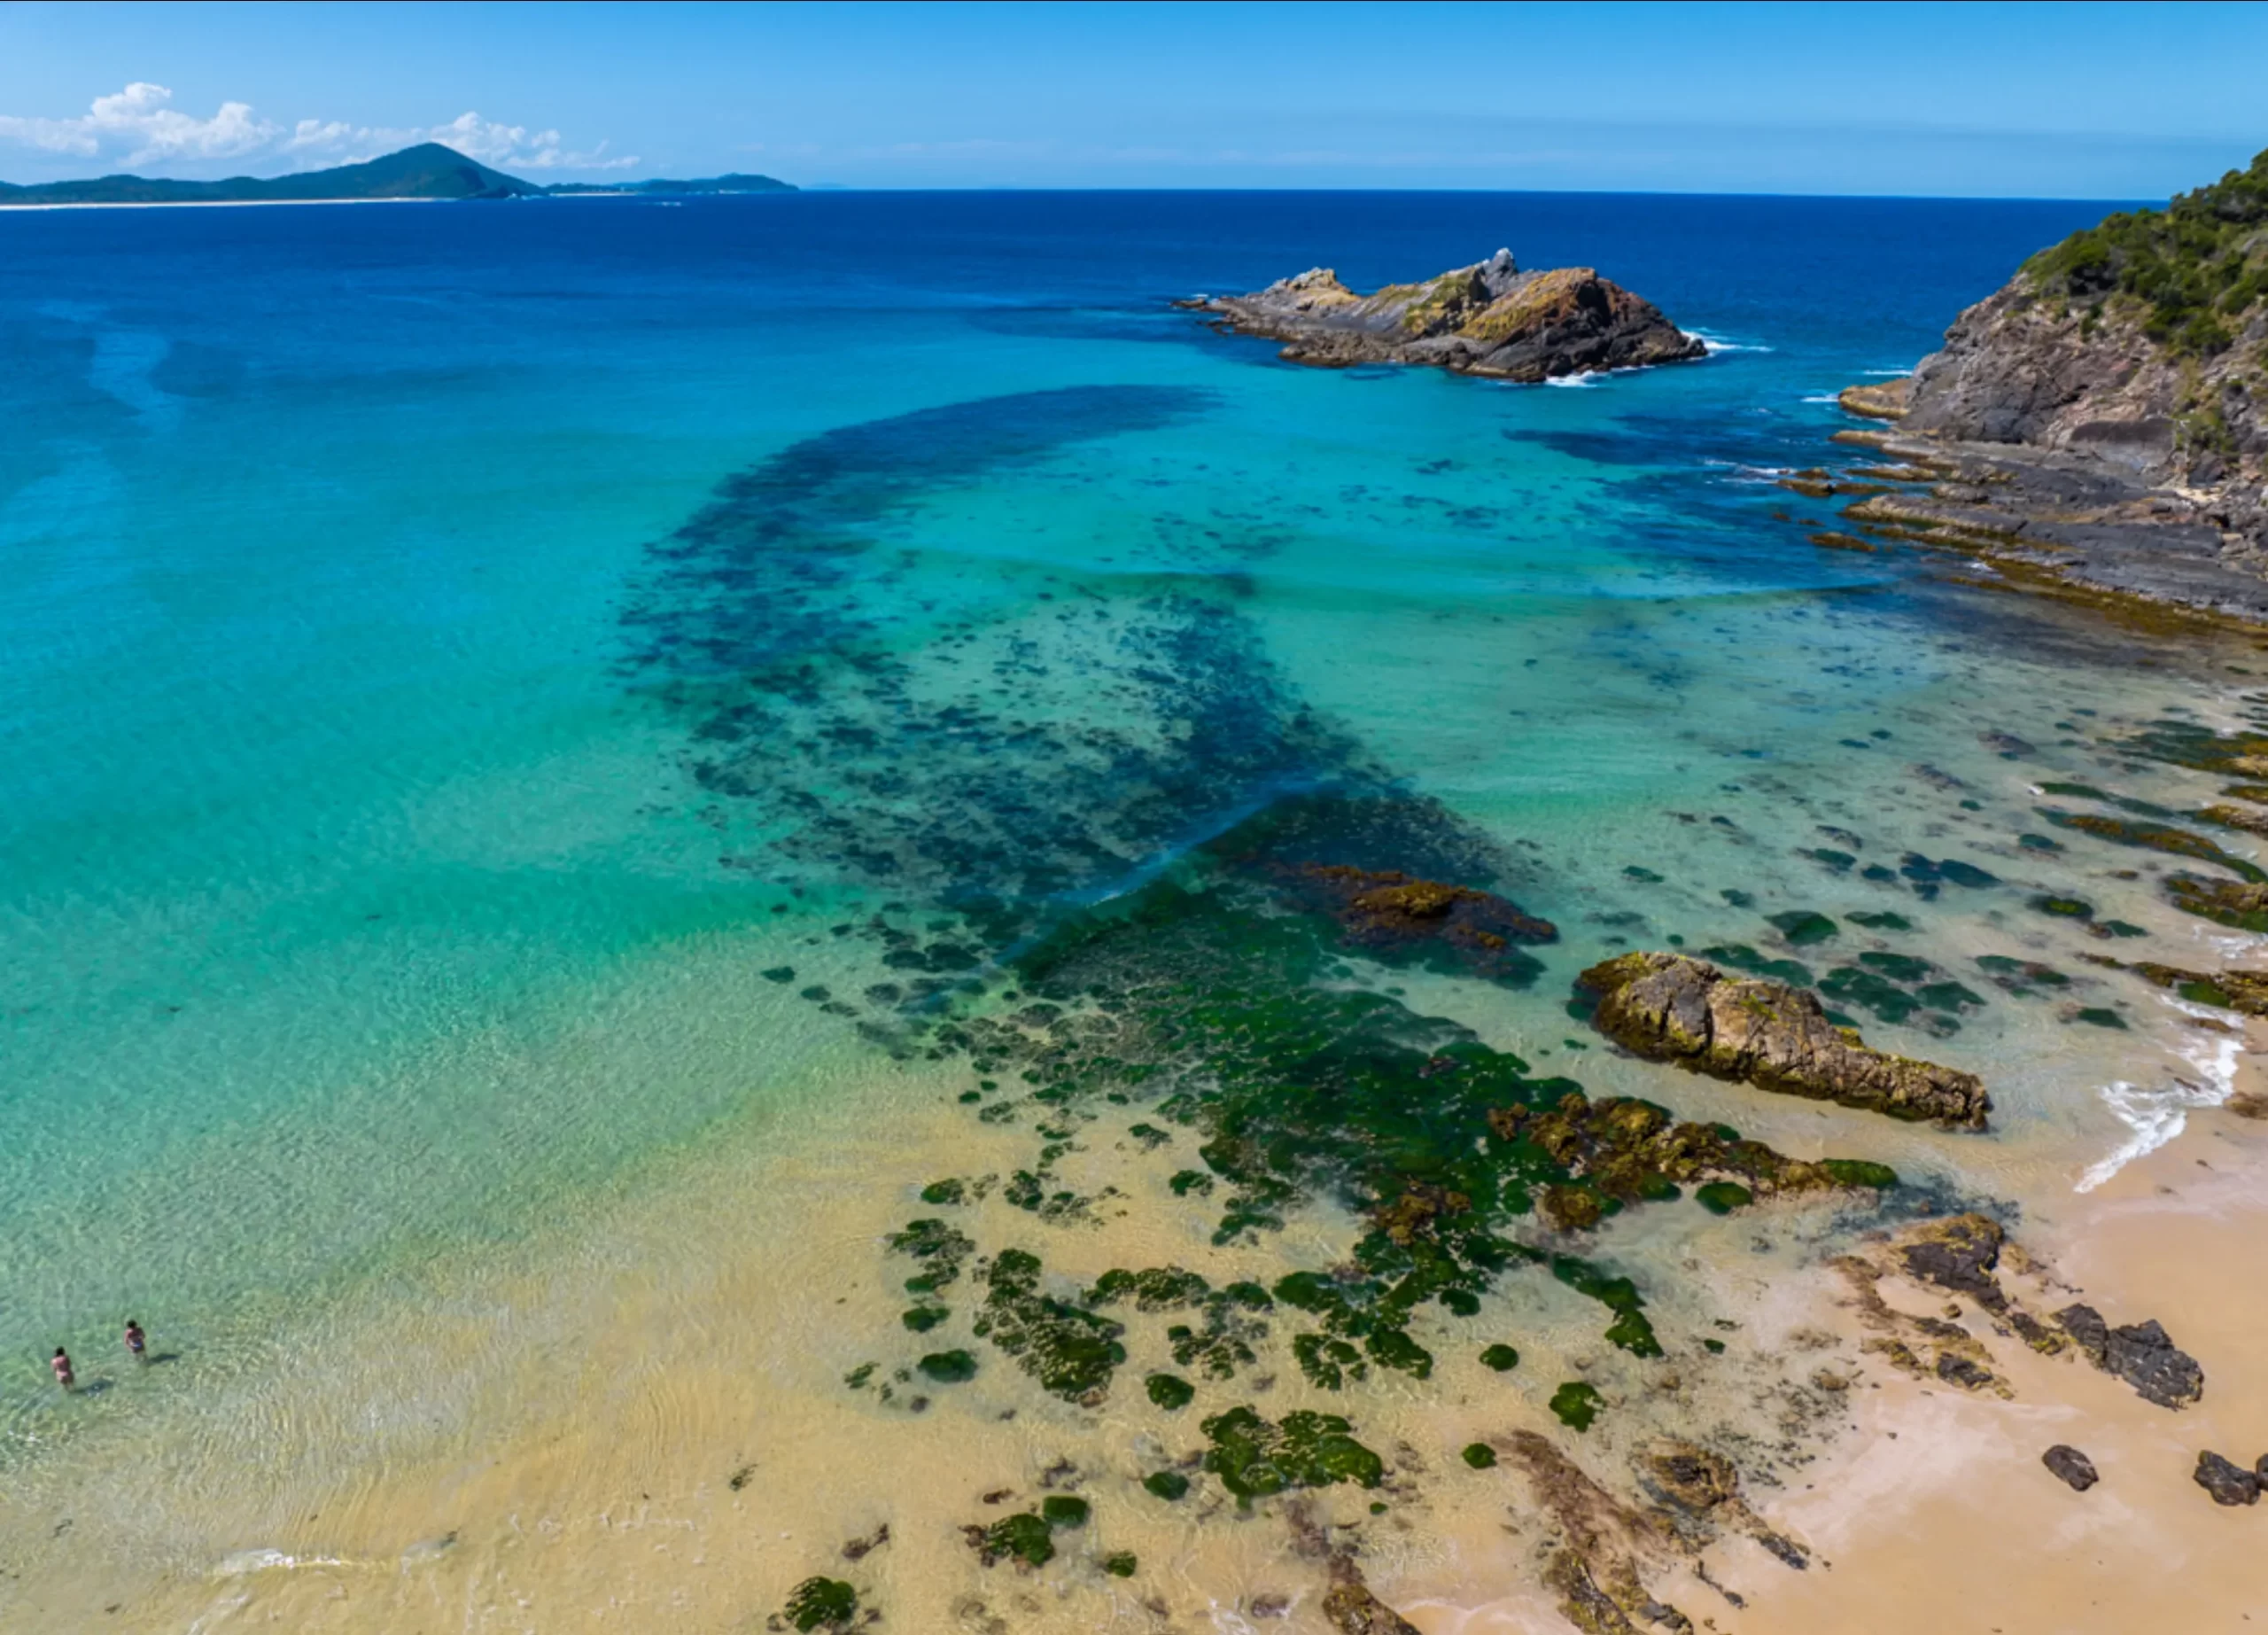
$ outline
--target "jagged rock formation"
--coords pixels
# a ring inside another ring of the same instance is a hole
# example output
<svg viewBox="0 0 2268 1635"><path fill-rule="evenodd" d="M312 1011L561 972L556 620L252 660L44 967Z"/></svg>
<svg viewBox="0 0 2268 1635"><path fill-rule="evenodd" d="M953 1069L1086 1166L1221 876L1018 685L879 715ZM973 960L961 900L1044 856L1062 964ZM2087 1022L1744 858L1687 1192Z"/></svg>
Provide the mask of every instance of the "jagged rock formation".
<svg viewBox="0 0 2268 1635"><path fill-rule="evenodd" d="M2248 1470L2219 1454L2210 1451L2201 1452L2192 1478L2209 1493L2217 1504L2228 1507L2257 1504L2263 1486L2256 1471Z"/></svg>
<svg viewBox="0 0 2268 1635"><path fill-rule="evenodd" d="M1330 269L1315 269L1247 295L1214 299L1192 304L1220 315L1222 328L1285 342L1281 357L1325 368L1378 362L1434 365L1457 372L1529 383L1584 372L1633 368L1704 357L1705 344L1678 329L1654 306L1585 267L1521 273L1508 249L1488 260L1418 283L1388 285L1365 298L1348 289Z"/></svg>
<svg viewBox="0 0 2268 1635"><path fill-rule="evenodd" d="M1992 1102L1975 1075L1871 1049L1829 1021L1816 995L1777 981L1732 976L1705 961L1665 952L1635 952L1598 964L1580 974L1578 985L1599 998L1592 1025L1638 1055L1775 1091L1959 1128L1984 1129Z"/></svg>
<svg viewBox="0 0 2268 1635"><path fill-rule="evenodd" d="M2145 1399L2162 1406L2177 1410L2202 1398L2203 1372L2195 1359L2179 1349L2156 1320L2112 1327L2092 1306L2074 1304L2055 1313L2055 1319L2098 1368L2126 1382Z"/></svg>
<svg viewBox="0 0 2268 1635"><path fill-rule="evenodd" d="M2081 585L2258 619L2268 618L2268 152L2249 168L2175 199L2166 210L2119 214L2031 258L2006 286L1963 313L1909 380L1847 389L1841 400L1847 411L1898 424L1877 445L1884 454L1924 468L1928 492L1876 496L1852 509L1854 518L1932 533L1938 541L1992 558L2013 558Z"/></svg>

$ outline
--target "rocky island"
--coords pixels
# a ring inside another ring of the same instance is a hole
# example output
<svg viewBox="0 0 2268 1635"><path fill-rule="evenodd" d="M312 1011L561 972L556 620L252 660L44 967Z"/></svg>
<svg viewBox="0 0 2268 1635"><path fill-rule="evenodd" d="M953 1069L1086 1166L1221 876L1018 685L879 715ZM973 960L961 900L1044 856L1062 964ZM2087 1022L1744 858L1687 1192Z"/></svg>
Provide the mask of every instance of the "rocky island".
<svg viewBox="0 0 2268 1635"><path fill-rule="evenodd" d="M2246 169L2173 199L2166 209L2121 213L2031 257L2005 286L1960 315L1938 350L1906 378L1841 393L1847 411L1893 424L1894 432L1841 433L1899 463L1866 474L1893 480L1889 491L1869 494L1845 513L1872 533L1953 548L2069 586L2146 597L2255 619L2268 618L2268 152Z"/></svg>
<svg viewBox="0 0 2268 1635"><path fill-rule="evenodd" d="M1521 272L1509 249L1419 283L1389 284L1365 297L1348 288L1332 269L1317 268L1247 295L1204 299L1188 305L1219 315L1219 328L1285 342L1281 358L1323 368L1381 363L1432 365L1466 374L1529 383L1588 372L1641 367L1704 357L1707 346L1672 323L1658 308L1585 267Z"/></svg>

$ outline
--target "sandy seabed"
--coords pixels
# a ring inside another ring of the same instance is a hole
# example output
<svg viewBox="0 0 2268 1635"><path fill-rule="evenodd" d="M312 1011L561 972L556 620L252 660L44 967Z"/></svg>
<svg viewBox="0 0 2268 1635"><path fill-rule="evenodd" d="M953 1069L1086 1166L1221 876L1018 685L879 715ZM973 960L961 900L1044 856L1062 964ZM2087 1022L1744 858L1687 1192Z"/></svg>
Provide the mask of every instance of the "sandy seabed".
<svg viewBox="0 0 2268 1635"><path fill-rule="evenodd" d="M1568 1628L1534 1568L1559 1534L1514 1460L1473 1472L1456 1457L1464 1444L1549 1430L1609 1490L1629 1487L1617 1463L1647 1435L1778 1412L1811 1452L1798 1475L1746 1491L1765 1522L1812 1553L1801 1573L1730 1534L1651 1584L1702 1628L1745 1634L1904 1628L2077 1635L2156 1628L2235 1631L2268 1619L2256 1510L2218 1508L2189 1478L2201 1447L2246 1461L2268 1446L2268 1314L2247 1271L2268 1243L2268 1127L2219 1109L2023 1241L2054 1289L2077 1287L2118 1321L2155 1315L2207 1369L2204 1401L2173 1413L2081 1362L1987 1341L2014 1399L1914 1382L1865 1354L1845 1289L1817 1265L1741 1266L1736 1234L1695 1246L1723 1270L1712 1293L1793 1376L1832 1367L1851 1384L1807 1419L1763 1375L1609 1391L1610 1413L1588 1438L1558 1432L1530 1386L1596 1364L1595 1322L1547 1334L1504 1380L1446 1356L1429 1391L1396 1381L1342 1400L1281 1379L1259 1401L1347 1412L1394 1470L1381 1491L1338 1487L1243 1512L1207 1483L1177 1507L1143 1494L1138 1481L1196 1444L1196 1429L1120 1390L1099 1413L1042 1402L998 1358L969 1385L932 1388L924 1411L842 1384L903 1305L880 1249L941 1154L962 1172L1016 1163L1016 1133L973 1123L933 1081L910 1074L874 1092L837 1097L759 1157L718 1149L560 1241L466 1278L437 1265L429 1296L346 1320L310 1365L196 1406L197 1423L154 1450L117 1436L75 1460L72 1489L0 1497L0 1556L12 1569L11 1626L166 1631L759 1630L798 1581L839 1575L896 1630L1324 1631L1324 1570L1300 1542L1317 1524L1346 1530L1372 1589L1426 1635L1542 1635ZM1087 1279L1115 1265L1177 1263L1217 1276L1251 1266L1249 1250L1205 1259L1195 1209L1184 1223L1146 1209L1050 1237L1051 1265ZM1095 1509L1043 1572L980 1564L962 1532L1056 1491L1078 1491ZM2086 1451L2103 1479L2082 1496L2047 1474L2039 1456L2055 1442ZM1901 1311L1946 1314L1944 1291L1892 1281L1884 1290ZM1284 1234L1303 1253L1355 1225L1304 1216ZM1121 1551L1141 1565L1122 1580L1099 1564Z"/></svg>

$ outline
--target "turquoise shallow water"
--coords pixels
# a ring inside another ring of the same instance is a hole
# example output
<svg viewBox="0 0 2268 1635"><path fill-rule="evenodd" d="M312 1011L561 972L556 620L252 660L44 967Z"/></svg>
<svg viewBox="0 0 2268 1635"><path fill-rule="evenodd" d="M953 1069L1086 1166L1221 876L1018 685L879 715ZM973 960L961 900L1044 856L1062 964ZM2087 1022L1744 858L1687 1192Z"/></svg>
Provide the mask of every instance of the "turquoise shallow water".
<svg viewBox="0 0 2268 1635"><path fill-rule="evenodd" d="M692 1148L854 1078L923 992L866 918L1105 900L1286 792L1357 780L1433 795L1516 859L1502 885L1566 933L1532 993L1432 995L1536 1055L1567 1060L1565 977L1616 946L1768 940L1770 912L1898 908L1919 928L1906 942L1989 997L1946 1038L1886 1024L1888 1042L1993 1067L2008 1129L2068 1135L2068 1148L1977 1154L1963 1181L2116 1151L2134 1125L2097 1092L2210 1074L2149 990L2105 991L2119 1030L1990 992L1977 954L2071 955L2096 946L2023 907L2028 888L2084 889L2186 959L2210 930L2156 907L2149 857L2071 836L2061 854L2023 846L2039 778L2117 775L2116 735L2166 707L2235 710L2246 681L2218 653L2100 631L1926 580L1915 562L1816 551L1770 473L1824 459L1834 386L1912 362L1950 312L2093 207L1682 199L849 198L467 209L90 213L1 222L0 440L0 705L11 788L0 860L0 1419L21 1452L108 1411L55 1402L42 1361L55 1343L100 1355L129 1311L213 1379L283 1366L312 1313L397 1268L561 1223ZM1357 284L1475 258L1503 241L1529 262L1594 261L1723 344L1705 364L1547 390L1375 371L1304 372L1164 306L1332 259ZM1897 868L1908 852L1966 858L2007 884L1922 892ZM724 955L745 980L672 982Z"/></svg>

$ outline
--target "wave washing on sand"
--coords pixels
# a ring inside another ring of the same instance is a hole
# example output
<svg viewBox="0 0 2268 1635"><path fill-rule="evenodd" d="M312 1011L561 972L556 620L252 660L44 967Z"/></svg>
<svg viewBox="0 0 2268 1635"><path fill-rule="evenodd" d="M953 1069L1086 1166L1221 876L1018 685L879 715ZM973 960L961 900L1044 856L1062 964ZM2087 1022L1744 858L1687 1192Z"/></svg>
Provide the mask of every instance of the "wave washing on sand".
<svg viewBox="0 0 2268 1635"><path fill-rule="evenodd" d="M2190 1112L2225 1105L2233 1094L2242 1039L2234 1035L2207 1035L2182 1052L2204 1083L2178 1079L2165 1086L2142 1087L2121 1080L2104 1086L2098 1092L2103 1103L2132 1133L2110 1154L2086 1168L2076 1185L2077 1192L2089 1193L2109 1181L2128 1164L2167 1145L2183 1133ZM2188 1017L2212 1022L2211 1012L2176 999L2167 999L2168 1007Z"/></svg>

